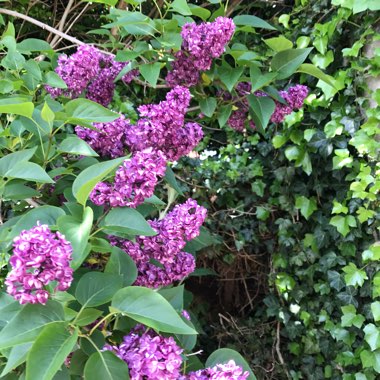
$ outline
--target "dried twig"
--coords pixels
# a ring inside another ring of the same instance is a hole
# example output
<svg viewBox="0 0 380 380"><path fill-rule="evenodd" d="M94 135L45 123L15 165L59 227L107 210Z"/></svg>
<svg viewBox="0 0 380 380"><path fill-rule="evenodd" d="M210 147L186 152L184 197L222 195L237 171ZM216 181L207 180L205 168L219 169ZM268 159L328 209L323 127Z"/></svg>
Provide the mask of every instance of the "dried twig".
<svg viewBox="0 0 380 380"><path fill-rule="evenodd" d="M60 21L57 28L60 32L63 32L66 20L74 4L75 0L69 0L68 4L67 5ZM52 38L51 45L53 48L57 46L60 40L60 36L58 36L57 33L53 39Z"/></svg>

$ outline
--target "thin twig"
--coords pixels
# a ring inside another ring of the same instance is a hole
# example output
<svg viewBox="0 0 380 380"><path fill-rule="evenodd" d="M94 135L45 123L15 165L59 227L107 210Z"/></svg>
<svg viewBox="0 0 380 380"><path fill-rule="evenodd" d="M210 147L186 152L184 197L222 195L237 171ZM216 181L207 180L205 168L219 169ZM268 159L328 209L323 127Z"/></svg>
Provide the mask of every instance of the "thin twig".
<svg viewBox="0 0 380 380"><path fill-rule="evenodd" d="M80 13L76 16L72 23L68 26L65 32L67 34L71 29L84 13L90 5L90 3L87 3ZM58 44L62 41L62 37L59 37L58 41L57 41L55 46L60 45Z"/></svg>
<svg viewBox="0 0 380 380"><path fill-rule="evenodd" d="M74 4L75 0L69 0L69 1L67 5L60 21L57 28L60 32L63 32L66 20ZM53 48L57 46L60 40L59 41L59 36L56 35L52 40L51 43L51 45Z"/></svg>
<svg viewBox="0 0 380 380"><path fill-rule="evenodd" d="M85 43L50 26L31 17L22 14L18 12L2 8L0 8L0 14L6 14L13 17L20 18L40 27L41 28L61 37L77 45L85 45Z"/></svg>

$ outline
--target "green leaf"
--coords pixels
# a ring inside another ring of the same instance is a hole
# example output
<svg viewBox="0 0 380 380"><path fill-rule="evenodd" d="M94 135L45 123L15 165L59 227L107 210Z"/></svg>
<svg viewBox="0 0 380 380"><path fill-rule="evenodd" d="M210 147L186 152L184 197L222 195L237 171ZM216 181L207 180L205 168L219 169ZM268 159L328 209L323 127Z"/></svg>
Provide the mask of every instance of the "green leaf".
<svg viewBox="0 0 380 380"><path fill-rule="evenodd" d="M271 65L273 71L277 71L278 73L277 79L283 79L288 77L294 73L306 59L310 52L311 52L312 48L306 48L302 49L292 49L284 50L279 52L274 56L272 60Z"/></svg>
<svg viewBox="0 0 380 380"><path fill-rule="evenodd" d="M167 183L180 195L184 195L176 180L175 175L172 169L168 166L166 169L165 176L164 178Z"/></svg>
<svg viewBox="0 0 380 380"><path fill-rule="evenodd" d="M31 228L37 225L37 222L40 222L40 224L55 225L57 220L60 216L65 215L64 209L57 207L48 205L44 205L31 210L23 215L18 221L13 228L11 236L14 237L18 235L22 230L26 230Z"/></svg>
<svg viewBox="0 0 380 380"><path fill-rule="evenodd" d="M217 102L215 98L211 97L207 97L205 98L200 100L200 107L201 111L205 116L210 117L213 115L217 105Z"/></svg>
<svg viewBox="0 0 380 380"><path fill-rule="evenodd" d="M199 17L204 21L205 21L211 16L211 12L207 9L203 7L195 5L196 4L188 4L189 7L191 11L192 15Z"/></svg>
<svg viewBox="0 0 380 380"><path fill-rule="evenodd" d="M257 17L252 15L238 15L240 16L235 16L233 19L234 24L237 26L250 26L254 28L258 28L272 30L277 30L276 28L260 18Z"/></svg>
<svg viewBox="0 0 380 380"><path fill-rule="evenodd" d="M379 321L380 319L380 302L378 301L376 301L371 303L371 309L375 322Z"/></svg>
<svg viewBox="0 0 380 380"><path fill-rule="evenodd" d="M90 233L91 231L93 220L93 211L89 206L84 209L82 221L72 216L66 215L60 217L57 222L59 231L64 234L66 238L71 244L73 248L71 267L75 270L82 264L86 257L88 252L86 250Z"/></svg>
<svg viewBox="0 0 380 380"><path fill-rule="evenodd" d="M192 15L191 9L190 9L188 4L186 0L174 0L170 5L170 9L173 11L185 16Z"/></svg>
<svg viewBox="0 0 380 380"><path fill-rule="evenodd" d="M45 101L44 105L41 111L41 115L42 119L48 122L48 123L52 123L53 122L55 118L55 114L50 108L47 102Z"/></svg>
<svg viewBox="0 0 380 380"><path fill-rule="evenodd" d="M60 321L64 321L64 313L62 305L58 302L49 300L46 305L36 304L28 304L24 306L0 332L0 350L21 344L34 341L44 326L53 322Z"/></svg>
<svg viewBox="0 0 380 380"><path fill-rule="evenodd" d="M161 63L157 62L156 62L152 64L145 64L139 65L139 70L144 79L153 87L156 87L157 81L158 80L161 68Z"/></svg>
<svg viewBox="0 0 380 380"><path fill-rule="evenodd" d="M96 352L91 355L89 359L86 363L84 370L84 380L93 380L97 379L106 380L130 380L129 373L127 364L110 351L105 351L103 352Z"/></svg>
<svg viewBox="0 0 380 380"><path fill-rule="evenodd" d="M89 156L98 156L98 155L85 141L81 139L76 136L70 136L66 138L65 138L58 147L59 151L78 155Z"/></svg>
<svg viewBox="0 0 380 380"><path fill-rule="evenodd" d="M78 330L76 329L71 333L67 330L66 323L58 322L47 325L41 332L35 341L27 357L26 370L26 380L33 380L37 379L42 380L51 380L60 369L65 360L75 346L78 336Z"/></svg>
<svg viewBox="0 0 380 380"><path fill-rule="evenodd" d="M109 231L114 231L124 233L130 235L134 235L153 236L157 234L150 226L140 213L134 209L125 207L120 207L116 208L113 208L107 215L100 225L104 227Z"/></svg>
<svg viewBox="0 0 380 380"><path fill-rule="evenodd" d="M158 331L188 335L196 334L196 331L188 326L179 316L167 300L154 290L145 287L131 286L120 290L115 294L112 300L112 307L118 310L127 316L141 323Z"/></svg>
<svg viewBox="0 0 380 380"><path fill-rule="evenodd" d="M158 291L160 295L162 295L171 305L175 310L180 312L183 310L184 296L184 285L180 285L171 288L161 289Z"/></svg>
<svg viewBox="0 0 380 380"><path fill-rule="evenodd" d="M217 115L218 122L220 127L223 127L226 123L230 116L232 112L232 105L228 104L228 105L223 106L218 109L218 117Z"/></svg>
<svg viewBox="0 0 380 380"><path fill-rule="evenodd" d="M18 97L8 97L10 98L0 99L0 114L14 114L23 116L31 118L33 113L34 107L33 103L26 98Z"/></svg>
<svg viewBox="0 0 380 380"><path fill-rule="evenodd" d="M346 305L348 306L344 306L341 308L343 313L341 320L342 327L350 327L354 325L355 327L360 328L365 320L364 316L360 314L357 314L355 306L351 305Z"/></svg>
<svg viewBox="0 0 380 380"><path fill-rule="evenodd" d="M103 314L102 310L98 310L93 308L85 308L87 309L82 309L75 319L75 324L78 326L86 326L93 322Z"/></svg>
<svg viewBox="0 0 380 380"><path fill-rule="evenodd" d="M293 47L293 43L289 40L283 36L278 36L280 37L275 37L263 40L267 46L268 46L273 50L277 51L277 52L290 49Z"/></svg>
<svg viewBox="0 0 380 380"><path fill-rule="evenodd" d="M84 123L85 127L88 123L95 122L110 122L120 117L120 114L113 112L97 103L91 101L87 99L82 98L78 98L70 101L65 105L65 110L68 116L67 123L83 125Z"/></svg>
<svg viewBox="0 0 380 380"><path fill-rule="evenodd" d="M28 162L20 162L15 165L7 172L5 173L4 177L17 178L35 182L40 183L55 183L52 179L45 171L42 167L34 163Z"/></svg>
<svg viewBox="0 0 380 380"><path fill-rule="evenodd" d="M372 351L374 351L380 347L380 329L373 324L371 323L367 325L366 325L364 329L363 330L365 334L365 335L364 339L369 345Z"/></svg>
<svg viewBox="0 0 380 380"><path fill-rule="evenodd" d="M266 86L273 81L273 80L277 75L278 74L273 72L264 74L260 71L260 69L255 66L252 65L250 68L250 78L252 86L251 91L254 92Z"/></svg>
<svg viewBox="0 0 380 380"><path fill-rule="evenodd" d="M49 43L43 40L33 38L29 38L24 40L17 44L17 51L23 53L39 51L52 51L53 49Z"/></svg>
<svg viewBox="0 0 380 380"><path fill-rule="evenodd" d="M333 271L329 270L327 273L328 277L328 280L331 287L336 290L339 291L345 287L345 284L343 280L341 275L337 271Z"/></svg>
<svg viewBox="0 0 380 380"><path fill-rule="evenodd" d="M32 345L32 343L31 342L23 344L19 345L18 345L12 348L8 356L6 363L6 365L0 375L0 378L4 377L7 374L15 368L17 367L25 361L28 353L29 352Z"/></svg>
<svg viewBox="0 0 380 380"><path fill-rule="evenodd" d="M276 150L277 149L284 145L288 140L289 139L285 136L280 134L277 134L273 137L272 142L273 146Z"/></svg>
<svg viewBox="0 0 380 380"><path fill-rule="evenodd" d="M230 360L234 360L235 363L243 368L244 371L248 371L249 373L247 380L256 380L256 376L253 373L248 364L242 356L237 352L231 349L227 348L223 348L215 351L209 356L205 364L206 367L213 367L219 364L227 364Z"/></svg>
<svg viewBox="0 0 380 380"><path fill-rule="evenodd" d="M11 153L6 155L0 159L0 176L1 176L5 177L7 172L8 172L18 163L29 161L30 159L34 154L36 150L36 148L31 149L23 150L17 152Z"/></svg>
<svg viewBox="0 0 380 380"><path fill-rule="evenodd" d="M250 107L252 113L252 117L255 123L255 125L263 131L267 126L272 115L275 109L275 104L273 100L269 97L265 96L258 96L251 94L247 96Z"/></svg>
<svg viewBox="0 0 380 380"><path fill-rule="evenodd" d="M359 286L361 287L364 283L364 281L368 279L368 277L365 271L358 268L355 264L351 262L346 266L342 270L346 273L344 277L347 285L350 285L355 287Z"/></svg>
<svg viewBox="0 0 380 380"><path fill-rule="evenodd" d="M225 66L218 68L218 72L220 79L225 85L229 91L230 93L238 81L242 74L244 70L244 67L241 67L233 68L225 63Z"/></svg>
<svg viewBox="0 0 380 380"><path fill-rule="evenodd" d="M154 24L151 19L140 12L135 12L123 11L123 16L119 18L114 22L103 26L105 28L112 28L117 26L121 27L128 33L134 35L149 35L153 36L155 31Z"/></svg>
<svg viewBox="0 0 380 380"><path fill-rule="evenodd" d="M105 273L109 273L119 275L123 280L123 287L128 286L134 283L137 277L137 268L135 263L129 255L118 247L113 247L111 253L110 257L105 268Z"/></svg>
<svg viewBox="0 0 380 380"><path fill-rule="evenodd" d="M57 73L53 72L47 72L45 76L45 84L46 84L54 88L67 89L67 85L63 80Z"/></svg>
<svg viewBox="0 0 380 380"><path fill-rule="evenodd" d="M313 213L313 212L317 210L317 203L314 197L309 199L304 196L296 196L296 203L295 205L297 209L300 209L302 215L308 220L309 218Z"/></svg>
<svg viewBox="0 0 380 380"><path fill-rule="evenodd" d="M75 293L76 300L84 307L93 307L102 305L110 301L114 295L122 286L122 281L121 277L109 273L95 272L90 272L83 275L79 281Z"/></svg>
<svg viewBox="0 0 380 380"><path fill-rule="evenodd" d="M72 188L73 194L77 200L80 204L85 205L88 198L91 192L97 183L101 181L126 159L126 157L123 157L99 163L98 163L87 168L78 175L73 184Z"/></svg>
<svg viewBox="0 0 380 380"><path fill-rule="evenodd" d="M307 64L301 64L297 70L297 72L304 73L315 77L321 80L331 86L335 88L335 79L332 77L326 74L321 70L312 64L305 63Z"/></svg>
<svg viewBox="0 0 380 380"><path fill-rule="evenodd" d="M350 231L350 227L356 227L356 222L355 218L351 215L345 216L337 215L330 219L330 224L336 227L339 233L340 233L345 237Z"/></svg>

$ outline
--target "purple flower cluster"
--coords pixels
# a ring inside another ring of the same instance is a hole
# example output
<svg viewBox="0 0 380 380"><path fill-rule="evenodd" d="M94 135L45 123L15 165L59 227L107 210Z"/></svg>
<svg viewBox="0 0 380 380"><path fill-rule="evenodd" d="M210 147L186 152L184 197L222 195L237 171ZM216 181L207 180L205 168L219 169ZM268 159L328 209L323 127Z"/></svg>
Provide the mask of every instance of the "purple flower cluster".
<svg viewBox="0 0 380 380"><path fill-rule="evenodd" d="M249 371L244 371L242 367L237 365L234 360L230 360L227 364L218 364L211 368L208 368L194 372L190 372L190 373L179 378L178 380L246 380L249 376Z"/></svg>
<svg viewBox="0 0 380 380"><path fill-rule="evenodd" d="M129 63L127 62L116 62L113 55L108 55L103 53L96 48L90 45L83 45L78 47L77 52L68 57L65 53L58 58L58 65L55 71L67 85L67 89L54 88L50 86L46 86L46 90L54 97L62 95L72 98L76 98L86 90L86 97L102 105L107 106L112 100L115 87L114 81L123 68ZM131 82L137 74L137 70L132 70L123 76L122 79L125 83Z"/></svg>
<svg viewBox="0 0 380 380"><path fill-rule="evenodd" d="M117 238L111 238L111 243L118 246L122 249L136 262L138 269L138 277L135 284L153 288L157 288L162 286L166 286L176 281L180 281L195 270L195 262L194 257L190 254L182 251L188 241L199 235L200 228L206 218L207 210L203 207L198 205L194 199L189 199L183 204L178 205L161 220L154 220L149 222L152 227L158 234L154 236L138 236L134 242ZM154 261L159 262L156 266Z"/></svg>
<svg viewBox="0 0 380 380"><path fill-rule="evenodd" d="M155 151L151 148L135 153L130 160L125 160L121 166L117 170L112 184L103 182L98 183L90 194L91 201L98 205L102 205L106 204L112 207L121 207L126 206L135 208L147 198L152 196L159 177L164 176L166 169L166 160L164 155L159 151Z"/></svg>
<svg viewBox="0 0 380 380"><path fill-rule="evenodd" d="M140 106L138 110L140 114L140 118L135 125L131 126L128 134L126 143L132 151L139 151L146 148L151 147L156 150L161 150L169 161L174 161L187 154L196 146L203 137L203 133L199 124L195 123L185 123L184 117L190 102L190 93L188 88L177 86L166 95L166 100L162 101L158 104L152 104Z"/></svg>
<svg viewBox="0 0 380 380"><path fill-rule="evenodd" d="M283 121L285 117L293 112L293 110L301 108L303 105L304 101L308 94L308 90L307 86L301 85L296 85L285 91L279 91L280 96L288 103L285 104L275 101L275 109L270 119L271 122L275 123L279 123ZM228 121L230 127L240 132L244 131L246 125L246 121L248 121L249 107L247 99L243 99L239 102L234 104L239 108L235 111L233 111ZM247 82L238 83L236 90L239 96L243 97L251 92L251 84ZM255 96L268 96L268 95L260 91L255 92ZM254 122L249 121L249 125L251 128L255 128Z"/></svg>
<svg viewBox="0 0 380 380"><path fill-rule="evenodd" d="M94 123L93 125L96 130L85 128L78 126L75 129L77 136L85 141L101 156L108 156L112 158L124 156L125 152L126 142L128 132L131 125L129 120L122 115L119 118L109 123Z"/></svg>
<svg viewBox="0 0 380 380"><path fill-rule="evenodd" d="M180 376L180 371L182 363L182 359L181 355L183 351L176 343L172 337L163 337L159 335L152 330L146 331L143 326L137 325L128 335L124 336L123 341L119 346L105 345L104 350L113 351L116 355L127 363L131 380L178 380Z"/></svg>
<svg viewBox="0 0 380 380"><path fill-rule="evenodd" d="M212 22L204 22L198 25L194 23L188 23L183 26L181 34L183 41L180 51L175 54L175 59L172 65L172 70L167 73L166 81L170 86L181 85L189 87L197 84L200 76L200 71L209 70L213 59L221 56L224 51L226 45L230 40L236 27L231 19L224 17L218 17Z"/></svg>
<svg viewBox="0 0 380 380"><path fill-rule="evenodd" d="M72 246L61 233L57 232L53 233L47 225L37 225L31 229L22 231L19 236L14 239L13 250L13 254L10 259L12 269L8 274L5 283L7 286L7 292L22 304L31 303L33 304L38 303L44 304L48 301L49 293L44 287L53 281L57 281L56 290L63 291L67 290L70 286L73 279L73 270L69 267L70 263L72 251Z"/></svg>

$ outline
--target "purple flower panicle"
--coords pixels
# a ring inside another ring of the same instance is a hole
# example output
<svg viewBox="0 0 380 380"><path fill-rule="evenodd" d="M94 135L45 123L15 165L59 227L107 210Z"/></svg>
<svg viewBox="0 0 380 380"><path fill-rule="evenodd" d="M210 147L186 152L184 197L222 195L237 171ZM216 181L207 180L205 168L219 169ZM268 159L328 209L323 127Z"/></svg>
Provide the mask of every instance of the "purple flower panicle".
<svg viewBox="0 0 380 380"><path fill-rule="evenodd" d="M67 290L70 286L73 279L73 271L70 267L72 248L71 244L67 241L63 235L58 232L53 233L47 225L37 225L31 229L22 231L19 236L14 239L13 248L13 254L10 259L12 269L9 273L5 281L7 288L7 292L22 304L31 303L33 304L38 303L45 304L49 296L49 292L43 288L53 281L57 282L56 290L63 291Z"/></svg>
<svg viewBox="0 0 380 380"><path fill-rule="evenodd" d="M131 127L127 137L126 143L132 151L138 151L150 147L156 150L161 150L169 161L174 161L187 154L196 146L203 137L203 133L201 127L196 123L190 123L184 124L185 114L190 103L190 93L188 89L180 86L175 86L166 96L166 100L162 101L158 104L151 104L140 106L138 110L140 114L140 118L136 124Z"/></svg>
<svg viewBox="0 0 380 380"><path fill-rule="evenodd" d="M115 86L114 81L123 68L129 63L127 62L116 62L113 55L106 54L91 45L82 45L77 48L77 51L70 56L63 54L58 59L58 65L55 71L67 85L67 89L61 89L48 86L45 87L47 91L53 98L62 95L71 98L76 98L83 93L85 93L86 98L106 106L112 101ZM122 77L123 83L130 83L138 73L136 70L132 70Z"/></svg>
<svg viewBox="0 0 380 380"><path fill-rule="evenodd" d="M205 71L210 69L213 59L219 57L223 54L226 45L231 39L235 29L232 19L224 17L218 17L212 22L204 22L198 25L194 23L185 24L182 29L181 34L183 42L180 51L175 54L175 59L172 65L172 70L167 73L166 81L170 86L181 85L188 87L198 84L201 71Z"/></svg>
<svg viewBox="0 0 380 380"><path fill-rule="evenodd" d="M145 198L151 197L158 182L158 178L164 176L166 169L166 160L164 155L159 151L155 151L151 148L135 153L130 160L125 160L116 172L113 185L103 182L98 183L90 194L90 199L97 205L109 205L112 207L122 207L126 206L135 208L140 204L144 202Z"/></svg>
<svg viewBox="0 0 380 380"><path fill-rule="evenodd" d="M154 236L137 236L135 242L118 238L111 238L111 244L116 245L127 253L136 263L138 270L138 277L135 284L153 288L169 285L176 281L180 281L195 270L195 258L190 254L182 251L188 241L198 236L200 232L200 228L206 218L207 210L203 207L198 205L195 200L190 199L183 204L178 205L161 220L157 220L149 221L150 225L158 234ZM154 261L158 262L157 266Z"/></svg>
<svg viewBox="0 0 380 380"><path fill-rule="evenodd" d="M145 327L138 325L127 335L123 337L123 342L118 346L105 345L104 350L113 351L116 355L127 363L131 380L142 380L146 379L153 380L178 380L180 376L180 371L182 363L182 359L181 355L183 351L176 343L173 337L164 337L159 335L152 330L146 331Z"/></svg>

